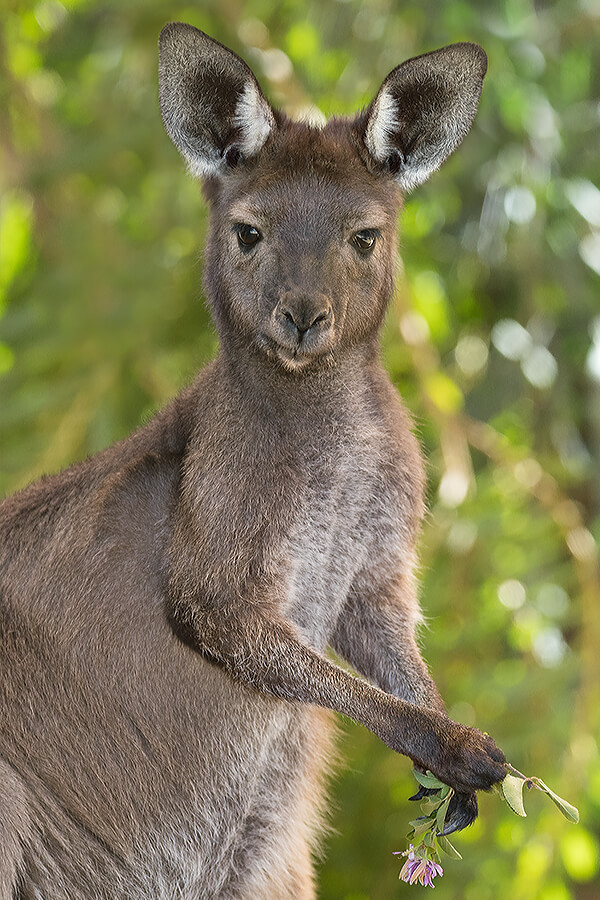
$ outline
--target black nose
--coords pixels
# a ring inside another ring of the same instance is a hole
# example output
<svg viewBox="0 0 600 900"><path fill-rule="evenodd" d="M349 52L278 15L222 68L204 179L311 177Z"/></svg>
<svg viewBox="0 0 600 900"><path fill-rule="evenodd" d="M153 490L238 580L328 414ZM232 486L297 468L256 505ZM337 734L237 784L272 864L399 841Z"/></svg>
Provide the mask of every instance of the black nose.
<svg viewBox="0 0 600 900"><path fill-rule="evenodd" d="M278 305L278 313L280 320L286 329L292 332L294 336L301 339L310 329L318 326L323 327L327 326L332 320L332 308L325 296L311 297L303 296L297 297L287 294Z"/></svg>
<svg viewBox="0 0 600 900"><path fill-rule="evenodd" d="M325 310L321 310L315 314L311 312L307 314L303 311L295 310L291 310L282 306L281 311L282 316L297 330L300 335L304 335L310 328L330 318L331 312L330 306Z"/></svg>

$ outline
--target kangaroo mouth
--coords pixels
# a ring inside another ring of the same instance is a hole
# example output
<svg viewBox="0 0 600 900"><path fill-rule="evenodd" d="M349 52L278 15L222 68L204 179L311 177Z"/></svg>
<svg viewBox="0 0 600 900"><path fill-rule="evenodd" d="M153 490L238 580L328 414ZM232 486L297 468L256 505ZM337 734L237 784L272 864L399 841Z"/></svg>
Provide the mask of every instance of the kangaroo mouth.
<svg viewBox="0 0 600 900"><path fill-rule="evenodd" d="M276 306L261 338L263 345L269 354L275 357L287 370L296 371L305 368L326 356L330 355L336 341L335 317L331 306L321 309L316 315L314 311L292 307L288 308L280 302Z"/></svg>
<svg viewBox="0 0 600 900"><path fill-rule="evenodd" d="M326 361L331 364L335 341L332 328L325 334L321 332L312 334L310 329L294 340L286 335L278 335L268 334L264 332L260 335L259 344L269 357L278 361L286 370L296 372Z"/></svg>

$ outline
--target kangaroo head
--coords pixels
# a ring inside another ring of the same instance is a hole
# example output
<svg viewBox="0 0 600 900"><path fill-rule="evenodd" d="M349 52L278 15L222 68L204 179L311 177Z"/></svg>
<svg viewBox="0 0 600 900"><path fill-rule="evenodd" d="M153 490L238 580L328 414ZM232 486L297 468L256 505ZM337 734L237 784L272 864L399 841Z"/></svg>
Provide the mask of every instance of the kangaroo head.
<svg viewBox="0 0 600 900"><path fill-rule="evenodd" d="M185 159L191 173L202 178L212 211L204 279L222 339L262 354L289 373L332 364L350 348L374 338L393 290L396 256L396 224L402 193L425 181L466 136L476 112L487 62L483 50L475 44L456 44L402 63L388 75L370 106L353 119L333 119L322 128L294 122L269 106L250 68L237 55L192 26L174 22L163 29L160 39L160 102L165 128Z"/></svg>

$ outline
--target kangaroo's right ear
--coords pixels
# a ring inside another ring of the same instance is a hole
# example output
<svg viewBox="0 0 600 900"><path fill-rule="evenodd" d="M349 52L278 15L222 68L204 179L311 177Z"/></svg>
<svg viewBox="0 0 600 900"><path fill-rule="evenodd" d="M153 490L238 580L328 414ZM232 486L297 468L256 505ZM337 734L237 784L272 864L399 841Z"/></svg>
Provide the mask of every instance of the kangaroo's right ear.
<svg viewBox="0 0 600 900"><path fill-rule="evenodd" d="M159 93L161 112L167 132L185 159L192 174L203 177L217 176L236 166L242 159L252 157L260 150L276 125L274 115L249 67L240 57L193 26L181 23L170 23L163 28L159 40Z"/></svg>
<svg viewBox="0 0 600 900"><path fill-rule="evenodd" d="M473 43L458 43L411 59L394 69L387 77L366 114L366 125L363 138L366 148L374 159L391 173L402 189L409 190L425 181L455 149L468 132L476 112L487 67L487 57L482 48Z"/></svg>

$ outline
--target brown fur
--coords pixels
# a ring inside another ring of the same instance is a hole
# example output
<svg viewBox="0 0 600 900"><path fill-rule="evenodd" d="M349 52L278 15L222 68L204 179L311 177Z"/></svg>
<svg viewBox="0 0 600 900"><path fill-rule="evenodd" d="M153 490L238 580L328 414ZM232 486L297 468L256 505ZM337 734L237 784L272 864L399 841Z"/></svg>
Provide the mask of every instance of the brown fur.
<svg viewBox="0 0 600 900"><path fill-rule="evenodd" d="M416 645L415 545L423 511L423 465L406 413L379 360L378 333L392 290L396 256L396 224L402 186L422 179L429 153L434 169L469 129L484 74L482 51L468 44L446 49L393 70L370 108L354 121L334 120L321 130L292 122L268 107L249 69L238 57L189 26L170 25L161 36L161 100L166 126L193 170L203 175L212 221L206 252L206 288L222 342L219 356L164 411L125 441L6 500L1 506L0 705L0 899L97 900L165 898L313 898L312 856L322 824L323 773L332 759L327 709L340 712L367 726L393 749L434 772L459 792L451 811L452 827L462 827L476 815L475 790L488 788L505 774L504 756L488 736L450 721ZM369 680L357 678L327 658L329 645ZM250 248L241 240L243 223L257 229L261 239ZM376 236L367 251L356 241Z"/></svg>

